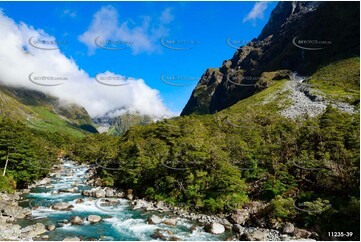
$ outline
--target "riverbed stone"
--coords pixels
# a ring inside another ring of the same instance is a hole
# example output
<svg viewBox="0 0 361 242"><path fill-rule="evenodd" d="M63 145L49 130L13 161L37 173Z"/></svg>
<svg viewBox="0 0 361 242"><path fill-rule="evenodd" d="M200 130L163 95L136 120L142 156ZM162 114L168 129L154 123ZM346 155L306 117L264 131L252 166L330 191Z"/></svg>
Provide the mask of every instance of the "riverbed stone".
<svg viewBox="0 0 361 242"><path fill-rule="evenodd" d="M244 225L247 220L249 219L250 215L248 211L246 210L238 209L233 213L232 213L228 218L231 223L236 224Z"/></svg>
<svg viewBox="0 0 361 242"><path fill-rule="evenodd" d="M304 229L294 228L294 230L292 234L294 237L299 238L305 238L307 239L311 237L312 233Z"/></svg>
<svg viewBox="0 0 361 242"><path fill-rule="evenodd" d="M64 202L59 202L61 203L54 204L52 207L52 209L56 210L65 211L70 211L74 206L68 203Z"/></svg>
<svg viewBox="0 0 361 242"><path fill-rule="evenodd" d="M173 218L169 218L167 219L166 219L162 222L165 224L169 226L176 226L177 222L177 220Z"/></svg>
<svg viewBox="0 0 361 242"><path fill-rule="evenodd" d="M148 217L148 220L147 220L149 224L157 224L161 223L162 219L156 215L152 215L149 219Z"/></svg>
<svg viewBox="0 0 361 242"><path fill-rule="evenodd" d="M224 229L231 230L232 230L232 225L228 220L224 218L225 219L223 219L219 222L226 228Z"/></svg>
<svg viewBox="0 0 361 242"><path fill-rule="evenodd" d="M31 238L37 236L46 232L47 231L44 224L40 223L35 223L37 224L27 226L27 227L21 229L21 230L22 237Z"/></svg>
<svg viewBox="0 0 361 242"><path fill-rule="evenodd" d="M106 191L101 190L97 190L94 192L94 196L97 198L104 198L106 193L104 192Z"/></svg>
<svg viewBox="0 0 361 242"><path fill-rule="evenodd" d="M222 224L214 222L211 223L206 225L205 227L205 231L213 234L221 234L225 232L225 228Z"/></svg>
<svg viewBox="0 0 361 242"><path fill-rule="evenodd" d="M74 225L78 225L83 224L84 221L81 217L77 216L73 216L70 221L72 225L73 224Z"/></svg>
<svg viewBox="0 0 361 242"><path fill-rule="evenodd" d="M96 215L89 215L87 219L90 223L97 223L101 221L102 219L100 216Z"/></svg>
<svg viewBox="0 0 361 242"><path fill-rule="evenodd" d="M286 234L290 234L293 233L295 228L293 224L289 222L286 222L282 229L282 232Z"/></svg>
<svg viewBox="0 0 361 242"><path fill-rule="evenodd" d="M84 203L84 200L80 198L81 199L77 199L75 203L78 204Z"/></svg>
<svg viewBox="0 0 361 242"><path fill-rule="evenodd" d="M82 193L83 196L92 196L92 193L94 193L90 190L83 190Z"/></svg>
<svg viewBox="0 0 361 242"><path fill-rule="evenodd" d="M82 240L78 237L67 237L62 240L64 241L80 241Z"/></svg>
<svg viewBox="0 0 361 242"><path fill-rule="evenodd" d="M234 224L232 230L236 233L240 235L242 235L244 233L245 229L245 228L238 224Z"/></svg>
<svg viewBox="0 0 361 242"><path fill-rule="evenodd" d="M253 231L247 231L247 229L243 235L243 238L248 241L266 241L268 235L267 230L263 229L257 229Z"/></svg>
<svg viewBox="0 0 361 242"><path fill-rule="evenodd" d="M114 189L110 188L106 188L105 193L105 197L115 197L115 193Z"/></svg>
<svg viewBox="0 0 361 242"><path fill-rule="evenodd" d="M46 229L50 231L56 230L54 229L56 228L54 224L50 224L46 226Z"/></svg>

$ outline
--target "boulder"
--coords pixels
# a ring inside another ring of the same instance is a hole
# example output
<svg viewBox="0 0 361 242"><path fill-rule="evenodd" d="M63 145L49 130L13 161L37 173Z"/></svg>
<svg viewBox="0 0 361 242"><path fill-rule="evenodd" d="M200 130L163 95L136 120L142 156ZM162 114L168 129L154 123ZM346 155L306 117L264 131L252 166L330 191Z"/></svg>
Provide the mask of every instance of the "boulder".
<svg viewBox="0 0 361 242"><path fill-rule="evenodd" d="M181 241L183 240L179 238L174 236L170 236L172 237L169 237L169 241Z"/></svg>
<svg viewBox="0 0 361 242"><path fill-rule="evenodd" d="M286 222L282 229L282 232L286 234L290 234L293 233L295 228L293 224L289 222Z"/></svg>
<svg viewBox="0 0 361 242"><path fill-rule="evenodd" d="M97 223L101 221L102 219L100 216L96 215L89 215L87 219L90 223Z"/></svg>
<svg viewBox="0 0 361 242"><path fill-rule="evenodd" d="M59 202L61 203L54 204L52 207L52 209L56 210L65 211L70 211L74 206L68 203L64 202Z"/></svg>
<svg viewBox="0 0 361 242"><path fill-rule="evenodd" d="M162 222L165 224L169 226L176 226L177 222L177 220L173 218L169 218L167 219L166 219Z"/></svg>
<svg viewBox="0 0 361 242"><path fill-rule="evenodd" d="M29 194L30 193L30 189L23 189L22 192L24 194Z"/></svg>
<svg viewBox="0 0 361 242"><path fill-rule="evenodd" d="M134 205L133 209L139 209L148 207L148 202L144 200L140 199L136 199L138 200L135 200L131 203Z"/></svg>
<svg viewBox="0 0 361 242"><path fill-rule="evenodd" d="M124 198L125 197L125 193L123 191L119 191L114 195L118 198Z"/></svg>
<svg viewBox="0 0 361 242"><path fill-rule="evenodd" d="M47 178L44 178L41 180L37 182L35 183L40 186L40 185L44 185L52 183L51 182L51 178L45 177Z"/></svg>
<svg viewBox="0 0 361 242"><path fill-rule="evenodd" d="M245 229L245 228L238 224L234 224L232 230L236 233L240 235L242 235L244 233Z"/></svg>
<svg viewBox="0 0 361 242"><path fill-rule="evenodd" d="M81 199L77 199L75 203L78 204L84 203L84 200L80 198Z"/></svg>
<svg viewBox="0 0 361 242"><path fill-rule="evenodd" d="M31 225L21 229L22 236L27 237L35 237L46 232L47 231L44 224L40 223L35 223L37 224Z"/></svg>
<svg viewBox="0 0 361 242"><path fill-rule="evenodd" d="M105 193L105 197L115 197L115 193L114 189L110 188L106 188Z"/></svg>
<svg viewBox="0 0 361 242"><path fill-rule="evenodd" d="M231 223L226 219L223 219L219 222L226 228L224 229L231 230L232 230L232 226L233 227Z"/></svg>
<svg viewBox="0 0 361 242"><path fill-rule="evenodd" d="M158 201L155 206L156 206L156 208L160 210L164 210L165 209L164 202L162 201Z"/></svg>
<svg viewBox="0 0 361 242"><path fill-rule="evenodd" d="M211 223L206 225L205 227L205 231L213 234L221 234L225 232L225 228L222 224L214 222Z"/></svg>
<svg viewBox="0 0 361 242"><path fill-rule="evenodd" d="M162 240L166 240L166 236L162 234L161 230L157 229L151 236L152 238L158 240L158 239Z"/></svg>
<svg viewBox="0 0 361 242"><path fill-rule="evenodd" d="M161 223L162 219L161 221L161 218L155 215L153 215L149 218L147 219L149 220L147 220L149 224L157 224Z"/></svg>
<svg viewBox="0 0 361 242"><path fill-rule="evenodd" d="M64 241L81 241L80 238L76 237L66 237L66 238L62 240Z"/></svg>
<svg viewBox="0 0 361 242"><path fill-rule="evenodd" d="M266 230L262 229L258 229L256 230L251 232L249 231L245 231L242 237L244 237L245 240L250 241L266 241L268 236L268 234Z"/></svg>
<svg viewBox="0 0 361 242"><path fill-rule="evenodd" d="M294 237L299 238L307 238L307 239L311 237L312 233L306 230L297 228L294 228L294 230L292 234Z"/></svg>
<svg viewBox="0 0 361 242"><path fill-rule="evenodd" d="M56 227L54 226L56 225L50 224L46 226L46 229L50 231L56 230L55 229Z"/></svg>
<svg viewBox="0 0 361 242"><path fill-rule="evenodd" d="M167 240L167 236L168 237L173 237L173 235L174 235L172 231L166 230L156 229L154 233L150 236L155 239ZM168 239L169 241L170 239L170 238Z"/></svg>
<svg viewBox="0 0 361 242"><path fill-rule="evenodd" d="M73 216L70 221L72 225L73 224L74 225L78 225L83 224L84 221L81 217L77 216Z"/></svg>
<svg viewBox="0 0 361 242"><path fill-rule="evenodd" d="M104 198L106 193L104 192L106 191L101 190L97 190L94 192L94 196L97 198Z"/></svg>
<svg viewBox="0 0 361 242"><path fill-rule="evenodd" d="M237 224L244 225L246 221L250 218L250 214L249 213L247 210L237 209L236 212L232 213L228 218L229 221L233 224Z"/></svg>
<svg viewBox="0 0 361 242"><path fill-rule="evenodd" d="M83 196L92 196L93 192L94 191L88 190L83 190L82 193Z"/></svg>

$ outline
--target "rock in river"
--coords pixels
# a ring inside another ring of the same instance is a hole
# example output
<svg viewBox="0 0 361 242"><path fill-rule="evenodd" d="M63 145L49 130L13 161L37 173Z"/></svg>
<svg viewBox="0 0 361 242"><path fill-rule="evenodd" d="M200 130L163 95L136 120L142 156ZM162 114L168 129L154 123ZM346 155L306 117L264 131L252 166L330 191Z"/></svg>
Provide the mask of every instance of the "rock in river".
<svg viewBox="0 0 361 242"><path fill-rule="evenodd" d="M153 215L149 218L147 219L149 220L147 220L149 224L157 224L161 223L161 218L155 215Z"/></svg>
<svg viewBox="0 0 361 242"><path fill-rule="evenodd" d="M75 217L72 217L70 221L72 225L73 224L79 225L84 223L82 222L84 222L82 218L78 216L73 216Z"/></svg>
<svg viewBox="0 0 361 242"><path fill-rule="evenodd" d="M54 204L52 207L52 209L57 210L66 211L70 211L74 206L68 203L64 202L59 202L61 203Z"/></svg>
<svg viewBox="0 0 361 242"><path fill-rule="evenodd" d="M80 241L80 238L76 237L66 237L66 238L62 240L64 241Z"/></svg>
<svg viewBox="0 0 361 242"><path fill-rule="evenodd" d="M225 228L222 224L213 222L214 223L207 224L205 227L205 231L213 234L221 234L225 232Z"/></svg>
<svg viewBox="0 0 361 242"><path fill-rule="evenodd" d="M89 215L87 219L90 223L97 223L101 221L102 219L100 216L96 215Z"/></svg>

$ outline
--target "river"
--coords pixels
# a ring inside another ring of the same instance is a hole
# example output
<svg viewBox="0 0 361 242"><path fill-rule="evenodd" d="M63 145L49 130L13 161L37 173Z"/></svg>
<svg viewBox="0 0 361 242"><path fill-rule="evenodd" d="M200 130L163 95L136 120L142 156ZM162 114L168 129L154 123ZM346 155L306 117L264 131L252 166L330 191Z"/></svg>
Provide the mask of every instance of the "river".
<svg viewBox="0 0 361 242"><path fill-rule="evenodd" d="M79 165L74 162L65 160L60 171L57 175L51 176L50 184L42 185L32 188L29 194L24 195L24 201L19 205L32 209L32 215L30 218L17 221L21 225L26 225L40 222L46 225L52 224L56 226L55 230L45 233L49 236L48 240L62 240L68 237L78 237L84 240L96 240L111 241L116 240L120 241L155 240L154 235L159 230L169 238L172 236L181 240L225 240L230 234L213 235L204 231L203 226L187 219L177 217L171 213L163 213L152 211L134 210L127 199L118 199L117 206L112 206L108 207L100 206L102 198L85 197L80 193L57 193L59 189L65 189L77 187L79 191L95 188L85 184L86 174L88 167L84 165ZM147 220L153 213L163 218L177 218L177 225L173 227L163 224L148 224ZM53 210L50 206L60 202L67 202L74 206L70 211L63 211ZM70 223L63 223L64 219L70 221L73 216L79 216L84 219L84 223L79 225L73 225ZM90 215L101 215L102 221L98 223L90 223L85 219ZM81 197L85 201L82 203L75 203ZM39 240L42 240L40 235Z"/></svg>

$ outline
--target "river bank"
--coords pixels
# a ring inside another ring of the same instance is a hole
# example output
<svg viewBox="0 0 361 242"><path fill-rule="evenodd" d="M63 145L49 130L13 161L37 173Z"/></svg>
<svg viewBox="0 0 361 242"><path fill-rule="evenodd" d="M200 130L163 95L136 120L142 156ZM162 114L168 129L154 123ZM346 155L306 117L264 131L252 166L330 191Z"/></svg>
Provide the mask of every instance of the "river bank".
<svg viewBox="0 0 361 242"><path fill-rule="evenodd" d="M71 161L66 161L62 164L55 166L46 178L31 185L29 189L25 189L14 194L0 194L1 205L0 230L6 232L0 235L0 240L111 240L151 240L155 239L166 240L265 240L271 241L307 238L314 236L310 232L296 228L291 224L280 225L274 224L274 228L259 227L253 226L262 221L252 221L258 211L264 208L265 204L255 203L241 210L236 210L233 214L209 215L189 212L181 208L168 205L162 202L148 201L135 197L130 190L125 191L96 186L94 169L84 165L78 165Z"/></svg>

